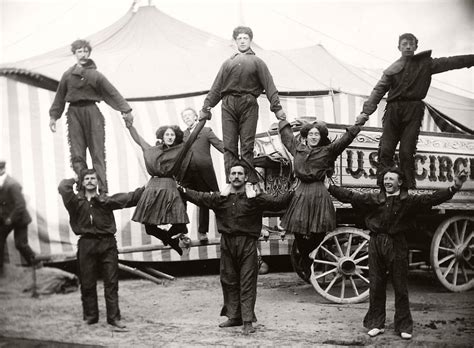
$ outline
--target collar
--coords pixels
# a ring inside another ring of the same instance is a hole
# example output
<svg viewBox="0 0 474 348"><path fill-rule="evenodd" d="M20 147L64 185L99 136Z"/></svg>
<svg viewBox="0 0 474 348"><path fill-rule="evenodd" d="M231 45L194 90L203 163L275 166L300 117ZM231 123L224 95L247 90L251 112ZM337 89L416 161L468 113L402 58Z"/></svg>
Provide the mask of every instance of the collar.
<svg viewBox="0 0 474 348"><path fill-rule="evenodd" d="M7 176L7 175L6 171L3 175L0 175L0 187L3 186Z"/></svg>
<svg viewBox="0 0 474 348"><path fill-rule="evenodd" d="M83 76L82 75L85 69L97 69L97 67L95 63L92 59L88 59L87 63L83 66L81 66L77 64L74 65L72 69L72 74Z"/></svg>
<svg viewBox="0 0 474 348"><path fill-rule="evenodd" d="M386 202L387 197L394 196L399 196L400 200L403 201L408 197L408 193L406 191L402 191L400 190L393 194L388 194L384 191L380 191L378 195L379 202L382 204Z"/></svg>
<svg viewBox="0 0 474 348"><path fill-rule="evenodd" d="M198 123L199 122L194 123L193 126L189 127L188 126L188 130L191 134L193 131L196 127Z"/></svg>
<svg viewBox="0 0 474 348"><path fill-rule="evenodd" d="M396 192L391 194L387 193L386 192L386 197L395 196L399 196L400 194L400 190L396 191Z"/></svg>
<svg viewBox="0 0 474 348"><path fill-rule="evenodd" d="M255 55L254 51L250 48L248 50L244 52L240 52L240 51L235 53L231 56L231 60L232 59L240 55Z"/></svg>

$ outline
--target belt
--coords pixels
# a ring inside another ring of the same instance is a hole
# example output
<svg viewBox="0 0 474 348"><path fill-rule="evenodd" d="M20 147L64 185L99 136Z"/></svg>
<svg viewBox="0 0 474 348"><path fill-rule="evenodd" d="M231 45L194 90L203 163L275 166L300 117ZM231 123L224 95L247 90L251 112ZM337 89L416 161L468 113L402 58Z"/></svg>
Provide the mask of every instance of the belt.
<svg viewBox="0 0 474 348"><path fill-rule="evenodd" d="M227 93L223 95L224 97L226 96L230 96L239 97L237 98L243 97L248 95L252 95L253 97L257 98L257 97L250 93L239 93L234 92L230 93Z"/></svg>
<svg viewBox="0 0 474 348"><path fill-rule="evenodd" d="M420 102L423 100L419 99L415 99L401 98L396 98L396 99L389 101L387 101L387 103L400 102Z"/></svg>
<svg viewBox="0 0 474 348"><path fill-rule="evenodd" d="M81 240L82 238L87 239L99 239L97 240L112 238L114 237L114 235L109 233L95 234L91 233L87 233L82 235L81 236Z"/></svg>
<svg viewBox="0 0 474 348"><path fill-rule="evenodd" d="M70 106L79 107L87 106L92 105L93 105L97 102L96 101L90 100L80 100L78 101L70 102Z"/></svg>

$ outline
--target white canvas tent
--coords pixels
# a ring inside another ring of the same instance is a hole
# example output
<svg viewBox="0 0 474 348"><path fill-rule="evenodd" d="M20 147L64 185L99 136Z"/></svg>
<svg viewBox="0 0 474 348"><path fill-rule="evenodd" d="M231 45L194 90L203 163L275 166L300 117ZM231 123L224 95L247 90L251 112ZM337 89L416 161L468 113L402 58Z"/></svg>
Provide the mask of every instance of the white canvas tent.
<svg viewBox="0 0 474 348"><path fill-rule="evenodd" d="M128 12L114 24L88 37L93 47L92 56L99 68L131 103L136 117L135 123L139 131L149 142L153 142L155 129L162 124L182 124L179 114L186 107L199 108L222 62L234 52L231 42L196 29L166 15L153 6L146 6ZM57 192L57 185L61 179L72 176L66 134L65 115L61 120L56 134L52 134L48 129L49 110L57 83L64 71L75 63L68 46L29 59L0 66L1 113L0 124L1 133L0 154L8 160L8 171L21 182L33 220L29 230L30 241L34 249L40 254L66 254L74 252L77 239L69 227L67 213ZM319 45L299 49L280 51L266 51L255 45L256 54L266 60L280 93L283 107L291 119L306 116L315 116L329 123L351 124L360 110L364 100L378 79L377 75L341 62ZM145 184L148 179L140 150L131 140L118 113L101 102L100 106L106 118L107 169L110 193L128 191ZM428 99L438 111L427 110L422 130L438 132L442 129L465 132L456 122L474 111L474 100L431 89ZM145 234L140 225L130 220L133 210L129 209L116 212L118 230L117 237L119 248L160 243ZM171 261L219 258L218 246L210 245L191 249L190 253L181 257L169 250L123 254L121 258L139 261ZM259 132L266 131L275 120L264 95L260 99ZM288 241L261 242L262 255L289 254ZM216 106L209 124L217 134L221 135L220 110ZM192 221L189 226L191 239L197 240L195 209L191 204L188 209ZM224 178L222 157L215 151L213 155L221 186ZM380 127L384 102L369 121L368 126ZM10 235L7 254L11 261L18 262L19 258ZM219 238L211 217L210 238Z"/></svg>

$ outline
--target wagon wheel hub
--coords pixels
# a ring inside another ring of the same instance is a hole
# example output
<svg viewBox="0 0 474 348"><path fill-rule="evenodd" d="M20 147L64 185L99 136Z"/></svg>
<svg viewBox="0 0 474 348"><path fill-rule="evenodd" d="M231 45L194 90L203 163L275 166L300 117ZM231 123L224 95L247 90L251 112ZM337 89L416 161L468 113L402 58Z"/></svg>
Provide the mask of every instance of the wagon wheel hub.
<svg viewBox="0 0 474 348"><path fill-rule="evenodd" d="M456 247L454 252L456 259L460 261L461 260L470 261L471 257L472 257L472 253L471 249L467 246L458 246L460 247Z"/></svg>
<svg viewBox="0 0 474 348"><path fill-rule="evenodd" d="M344 257L339 260L338 265L338 271L343 274L347 276L350 276L355 274L356 269L356 265L353 259L348 257Z"/></svg>

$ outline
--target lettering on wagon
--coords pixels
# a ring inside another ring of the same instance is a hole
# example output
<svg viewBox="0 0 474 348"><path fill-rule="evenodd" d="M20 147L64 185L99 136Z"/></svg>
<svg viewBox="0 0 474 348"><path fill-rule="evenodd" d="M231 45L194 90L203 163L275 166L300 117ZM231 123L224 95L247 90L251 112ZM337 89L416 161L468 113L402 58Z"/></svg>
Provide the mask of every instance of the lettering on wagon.
<svg viewBox="0 0 474 348"><path fill-rule="evenodd" d="M422 153L415 155L415 168L417 181L442 182L452 182L456 174L463 170L469 173L469 179L474 181L474 157L460 157L445 155L431 155ZM345 173L356 179L365 178L376 179L376 169L378 165L378 160L377 151L366 151L350 149L346 151L346 162ZM400 164L397 153L394 159L396 165Z"/></svg>

